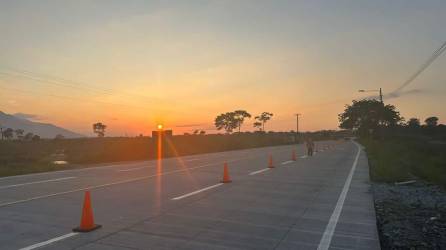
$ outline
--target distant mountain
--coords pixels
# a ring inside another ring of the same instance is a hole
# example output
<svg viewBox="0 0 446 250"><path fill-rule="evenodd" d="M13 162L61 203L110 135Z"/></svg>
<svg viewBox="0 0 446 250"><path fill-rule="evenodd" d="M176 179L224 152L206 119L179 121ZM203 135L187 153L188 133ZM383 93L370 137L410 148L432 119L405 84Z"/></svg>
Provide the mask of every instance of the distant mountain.
<svg viewBox="0 0 446 250"><path fill-rule="evenodd" d="M26 133L30 132L34 134L38 135L42 138L53 138L58 134L62 135L66 138L70 138L85 137L85 136L51 124L35 122L29 120L24 118L20 118L0 111L0 125L2 128L23 129Z"/></svg>

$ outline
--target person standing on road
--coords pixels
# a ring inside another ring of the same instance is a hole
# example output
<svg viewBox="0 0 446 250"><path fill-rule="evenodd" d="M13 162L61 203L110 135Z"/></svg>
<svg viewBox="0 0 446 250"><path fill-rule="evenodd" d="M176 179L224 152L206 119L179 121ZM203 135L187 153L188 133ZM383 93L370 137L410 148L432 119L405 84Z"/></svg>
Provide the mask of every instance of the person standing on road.
<svg viewBox="0 0 446 250"><path fill-rule="evenodd" d="M314 143L311 138L307 138L306 140L307 154L308 156L312 156L313 155L314 147Z"/></svg>

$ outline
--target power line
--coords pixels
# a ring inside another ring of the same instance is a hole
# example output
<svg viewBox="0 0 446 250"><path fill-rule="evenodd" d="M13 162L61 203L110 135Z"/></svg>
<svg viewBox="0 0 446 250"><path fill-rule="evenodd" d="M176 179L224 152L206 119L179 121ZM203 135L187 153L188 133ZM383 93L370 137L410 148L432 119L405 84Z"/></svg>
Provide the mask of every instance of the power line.
<svg viewBox="0 0 446 250"><path fill-rule="evenodd" d="M42 83L47 84L53 85L61 87L68 87L74 89L80 90L85 92L85 90L96 93L106 95L114 95L130 97L135 98L135 97L140 98L147 100L148 97L141 95L129 93L126 93L109 88L104 88L94 87L86 83L69 80L60 77L43 74L25 70L10 68L0 69L0 74L15 77L20 77L25 78Z"/></svg>
<svg viewBox="0 0 446 250"><path fill-rule="evenodd" d="M62 99L66 101L72 101L79 102L79 101L83 102L96 103L100 104L107 105L119 106L127 108L133 108L142 109L147 111L151 111L148 108L139 106L125 104L121 104L108 102L99 101L87 99L78 98L67 96L56 95L47 93L42 93L35 91L25 90L7 87L1 86L0 84L0 89L17 93L33 94L33 95L37 94L40 96L44 96Z"/></svg>
<svg viewBox="0 0 446 250"><path fill-rule="evenodd" d="M402 90L404 88L410 84L425 70L446 50L446 40L438 49L434 51L432 55L423 63L415 73L410 76L408 80L407 80L399 87L389 94L396 94Z"/></svg>
<svg viewBox="0 0 446 250"><path fill-rule="evenodd" d="M28 79L42 83L63 87L67 87L80 90L87 90L96 92L102 94L112 94L103 90L91 89L87 87L83 86L79 86L67 84L49 79L46 79L29 75L25 73L15 72L10 73L12 72L1 71L0 69L0 74L6 76L8 76L16 78L21 77L19 78L24 78Z"/></svg>
<svg viewBox="0 0 446 250"><path fill-rule="evenodd" d="M89 94L93 92L98 94L112 96L119 96L128 98L130 96L133 101L136 97L146 99L147 101L147 97L141 95L137 95L119 92L112 89L93 87L86 84L73 81L58 77L43 74L35 73L30 71L7 68L6 70L0 68L0 77L5 76L17 77L26 78L36 82L49 85L62 87L66 87L78 90L85 94ZM91 100L91 98L77 98L72 96L60 95L56 95L52 94L20 89L14 89L9 87L1 86L0 84L0 88L7 91L24 93L33 94L37 94L40 96L46 96L65 100L78 101L101 104L125 107L130 108L135 108L150 111L146 106L131 105L122 103L105 102L103 101ZM151 100L150 103L153 104L154 100ZM157 101L158 105L160 103L158 99Z"/></svg>

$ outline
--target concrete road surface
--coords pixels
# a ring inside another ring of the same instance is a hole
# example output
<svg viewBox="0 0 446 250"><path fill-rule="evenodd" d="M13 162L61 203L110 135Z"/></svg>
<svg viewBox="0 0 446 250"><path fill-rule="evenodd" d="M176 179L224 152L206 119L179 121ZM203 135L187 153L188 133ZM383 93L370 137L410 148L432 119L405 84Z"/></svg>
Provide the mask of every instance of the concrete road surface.
<svg viewBox="0 0 446 250"><path fill-rule="evenodd" d="M158 166L156 161L137 162L82 169L0 178L0 249L108 249L113 250L136 249L380 249L379 245L373 201L370 187L366 155L355 142L317 142L318 152L312 157L305 157L303 145L269 147L190 156L162 160L162 166ZM85 190L90 190L96 223L101 224L102 228L90 233L73 233L71 229L79 225L83 199ZM221 185L224 161L228 162L232 183ZM269 154L273 157L275 168L267 169ZM293 148L297 153L297 161L290 161Z"/></svg>

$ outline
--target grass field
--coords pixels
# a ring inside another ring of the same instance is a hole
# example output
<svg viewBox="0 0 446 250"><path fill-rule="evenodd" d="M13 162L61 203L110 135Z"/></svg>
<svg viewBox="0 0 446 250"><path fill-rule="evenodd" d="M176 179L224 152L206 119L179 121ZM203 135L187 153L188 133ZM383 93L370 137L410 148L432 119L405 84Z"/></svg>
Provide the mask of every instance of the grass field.
<svg viewBox="0 0 446 250"><path fill-rule="evenodd" d="M371 175L372 181L393 182L403 181L411 179L415 176L423 179L446 187L446 145L434 143L426 139L407 137L398 137L394 136L379 140L373 139L360 139L359 142L364 145L369 158Z"/></svg>
<svg viewBox="0 0 446 250"><path fill-rule="evenodd" d="M5 176L64 169L68 169L91 164L112 162L131 161L155 159L157 146L152 138L146 137L138 137L134 138L94 138L51 140L29 141L0 141L0 176ZM165 141L163 147L164 157L181 156L194 154L215 152L248 148L289 144L294 143L292 134L288 133L270 133L264 134L253 133L249 134L217 135L204 135L175 136L170 139ZM64 160L70 163L66 165L56 165L52 162L56 160Z"/></svg>

